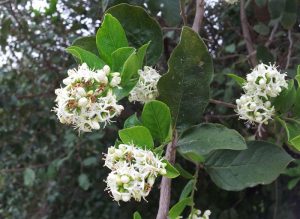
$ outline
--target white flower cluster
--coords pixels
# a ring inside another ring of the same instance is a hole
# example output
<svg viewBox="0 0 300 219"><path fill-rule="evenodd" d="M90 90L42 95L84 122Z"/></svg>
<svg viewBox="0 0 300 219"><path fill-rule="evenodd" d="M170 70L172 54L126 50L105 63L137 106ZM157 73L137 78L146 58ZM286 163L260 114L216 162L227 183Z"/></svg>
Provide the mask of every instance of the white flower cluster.
<svg viewBox="0 0 300 219"><path fill-rule="evenodd" d="M136 85L132 90L130 93L129 97L129 101L132 102L139 102L143 104L157 98L158 94L157 83L161 76L156 70L148 66L144 66L144 70L139 70L138 73L140 75L139 80Z"/></svg>
<svg viewBox="0 0 300 219"><path fill-rule="evenodd" d="M100 129L100 123L106 124L111 122L112 118L120 114L123 109L123 106L117 104L116 96L112 92L112 87L116 87L121 83L120 73L116 72L111 74L109 66L104 66L103 69L93 71L84 63L76 69L72 69L68 71L68 77L63 80L63 83L67 86L54 90L57 96L56 100L57 104L54 109L61 123L67 124L71 124L80 131L87 132L91 131L93 129Z"/></svg>
<svg viewBox="0 0 300 219"><path fill-rule="evenodd" d="M238 2L238 0L225 0L226 3L230 4L234 4Z"/></svg>
<svg viewBox="0 0 300 219"><path fill-rule="evenodd" d="M162 162L162 159L149 150L144 150L140 148L135 147L134 145L121 144L117 147L119 148L113 147L108 148L108 152L105 157L105 166L109 168L111 172L108 176L106 181L107 185L107 190L109 190L112 196L115 201L122 201L127 202L132 198L137 201L141 201L142 197L144 199L149 194L157 176L166 174L166 164Z"/></svg>
<svg viewBox="0 0 300 219"><path fill-rule="evenodd" d="M188 219L209 219L210 214L211 216L211 212L210 210L206 210L201 217L201 211L197 209L195 209L193 213L190 215L189 215Z"/></svg>
<svg viewBox="0 0 300 219"><path fill-rule="evenodd" d="M206 210L201 217L201 211L197 209L194 209L192 213L189 215L187 219L209 219L210 214L211 216L211 212L210 210ZM180 216L178 217L177 218L177 219L181 219L184 217Z"/></svg>
<svg viewBox="0 0 300 219"><path fill-rule="evenodd" d="M237 105L237 109L236 111L239 115L240 119L248 120L250 124L255 122L261 124L267 124L274 114L275 113L275 109L270 102L270 98L273 98L279 95L283 88L287 88L288 85L285 79L286 74L282 74L278 71L274 65L266 65L262 63L255 67L251 73L247 75L247 81L243 87L245 93L240 98L236 100Z"/></svg>

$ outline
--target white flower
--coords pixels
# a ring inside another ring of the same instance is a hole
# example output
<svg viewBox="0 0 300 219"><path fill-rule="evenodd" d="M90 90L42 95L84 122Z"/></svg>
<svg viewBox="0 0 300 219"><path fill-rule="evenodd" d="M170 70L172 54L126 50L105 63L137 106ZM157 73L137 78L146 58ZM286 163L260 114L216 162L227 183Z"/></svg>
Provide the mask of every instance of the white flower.
<svg viewBox="0 0 300 219"><path fill-rule="evenodd" d="M262 63L255 67L251 73L247 75L247 82L243 87L245 91L245 93L261 96L266 98L271 97L275 97L279 95L283 88L287 88L288 85L285 79L286 73L282 74L278 71L274 65L266 65Z"/></svg>
<svg viewBox="0 0 300 219"><path fill-rule="evenodd" d="M275 109L270 100L270 98L273 98L279 95L282 90L288 86L288 85L285 79L286 74L280 74L274 65L266 65L262 63L258 65L253 69L251 73L247 75L247 80L243 87L245 93L240 98L236 100L237 106L236 112L239 114L239 118L244 120L248 120L248 123L253 124L253 123L264 124L268 124L268 120L271 120L275 113Z"/></svg>
<svg viewBox="0 0 300 219"><path fill-rule="evenodd" d="M251 124L256 123L263 124L261 123L268 124L268 120L272 119L272 117L275 113L275 109L273 105L272 107L270 101L264 101L261 97L252 95L253 96L250 96L246 94L245 94L241 96L241 98L236 100L237 106L236 112L239 114L239 118L245 120L249 120L247 121Z"/></svg>
<svg viewBox="0 0 300 219"><path fill-rule="evenodd" d="M165 168L166 164L162 162L162 159L150 151L139 148L132 145L121 144L117 147L119 148L113 147L108 148L108 152L105 156L105 166L112 170L112 171L108 176L106 181L107 185L107 189L111 194L115 201L128 201L132 198L137 201L141 201L142 197L144 199L149 194L157 176L162 174L161 173L163 169L165 173L166 172Z"/></svg>
<svg viewBox="0 0 300 219"><path fill-rule="evenodd" d="M140 77L136 85L132 90L130 93L129 97L129 101L132 102L139 102L143 104L157 98L158 97L158 93L157 84L161 76L156 70L148 66L144 66L144 70L139 70L138 72L140 76Z"/></svg>
<svg viewBox="0 0 300 219"><path fill-rule="evenodd" d="M103 69L94 71L88 68L88 66L84 63L76 69L72 69L68 71L68 77L62 81L66 86L55 91L57 96L56 101L57 105L54 109L61 123L67 124L71 124L80 131L89 132L93 129L100 129L102 123L104 126L111 122L114 117L119 115L123 109L123 106L117 104L116 96L113 93L109 83L108 78L114 78L113 72L111 77L110 74L110 70L108 66L104 66Z"/></svg>
<svg viewBox="0 0 300 219"><path fill-rule="evenodd" d="M238 2L238 0L225 0L226 3L230 4L234 4Z"/></svg>
<svg viewBox="0 0 300 219"><path fill-rule="evenodd" d="M201 211L197 209L193 209L195 210L189 215L188 219L209 219L210 214L211 216L211 212L210 210L206 210L201 217Z"/></svg>

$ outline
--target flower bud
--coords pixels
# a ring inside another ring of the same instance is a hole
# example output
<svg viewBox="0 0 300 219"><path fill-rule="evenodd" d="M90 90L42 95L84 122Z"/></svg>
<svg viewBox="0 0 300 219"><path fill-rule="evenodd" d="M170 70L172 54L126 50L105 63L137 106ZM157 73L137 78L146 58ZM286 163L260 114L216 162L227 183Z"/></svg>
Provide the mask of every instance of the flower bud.
<svg viewBox="0 0 300 219"><path fill-rule="evenodd" d="M97 130L100 129L100 126L98 122L97 121L93 121L92 120L91 125L92 128Z"/></svg>
<svg viewBox="0 0 300 219"><path fill-rule="evenodd" d="M127 202L129 201L131 197L130 194L122 194L122 201Z"/></svg>
<svg viewBox="0 0 300 219"><path fill-rule="evenodd" d="M122 183L126 184L127 183L131 180L130 179L128 176L124 175L120 177L122 178L121 179Z"/></svg>
<svg viewBox="0 0 300 219"><path fill-rule="evenodd" d="M69 78L65 78L64 80L63 78L63 83L66 85L68 85L72 83L72 80Z"/></svg>
<svg viewBox="0 0 300 219"><path fill-rule="evenodd" d="M107 65L106 64L103 68L103 70L107 76L110 72L110 67Z"/></svg>
<svg viewBox="0 0 300 219"><path fill-rule="evenodd" d="M155 181L155 177L151 176L149 176L147 181L150 185L152 187Z"/></svg>
<svg viewBox="0 0 300 219"><path fill-rule="evenodd" d="M96 73L96 79L101 82L104 80L105 80L106 74L104 71L105 70L100 69L102 70L98 70Z"/></svg>
<svg viewBox="0 0 300 219"><path fill-rule="evenodd" d="M165 175L167 173L166 170L167 169L161 168L159 171L159 172L161 175Z"/></svg>
<svg viewBox="0 0 300 219"><path fill-rule="evenodd" d="M78 102L78 106L83 107L87 105L88 103L88 99L84 97L83 97L79 99Z"/></svg>
<svg viewBox="0 0 300 219"><path fill-rule="evenodd" d="M83 97L84 96L86 95L85 89L82 87L78 87L76 90L79 95Z"/></svg>

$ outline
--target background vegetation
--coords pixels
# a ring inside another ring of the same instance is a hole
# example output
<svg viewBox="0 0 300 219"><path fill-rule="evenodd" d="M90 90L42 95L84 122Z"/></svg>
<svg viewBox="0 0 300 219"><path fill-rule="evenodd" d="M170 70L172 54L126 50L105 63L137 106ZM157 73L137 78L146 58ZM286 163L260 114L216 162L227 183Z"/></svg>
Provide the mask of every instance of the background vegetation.
<svg viewBox="0 0 300 219"><path fill-rule="evenodd" d="M99 218L103 219L120 218L132 218L132 213L137 210L146 218L154 218L158 208L158 181L147 202L135 203L122 203L119 207L104 190L105 185L103 181L108 171L103 167L102 154L113 143L117 136L117 130L122 127L124 120L135 111L140 111L142 106L124 101L125 109L118 121L102 131L78 136L77 132L59 123L55 115L51 110L54 105L54 89L60 86L60 82L66 75L67 69L76 66L75 60L63 50L75 39L80 36L94 35L106 8L122 2L140 5L148 9L152 16L157 18L163 29L164 39L164 53L156 67L162 73L166 72L166 62L177 42L183 22L180 13L180 2L167 0L124 1L120 0L86 1L54 0L48 1L48 6L42 10L37 10L34 2L23 0L12 1L0 0L0 79L1 83L0 96L0 218ZM233 80L227 77L226 73L235 73L243 76L249 72L254 61L274 62L291 76L296 72L297 63L300 63L299 0L248 0L245 5L253 51L249 53L248 41L242 33L239 4L229 5L223 2L206 6L205 14L200 34L205 40L214 59L215 73L213 84L213 98L232 103L240 94L240 89ZM300 185L296 185L300 176L300 168L294 163L287 175L283 175L275 182L267 186L259 186L239 192L226 192L216 187L205 173L200 173L199 188L197 192L197 208L213 210L212 218L229 219L242 218L256 219L260 218L295 219L300 216ZM242 131L243 135L249 139L254 138L255 130L244 126L243 121L238 121L232 109L211 104L207 109L204 117L206 121L219 122ZM191 27L195 14L195 2L192 0L182 1L185 14L184 18ZM173 184L173 204L178 200L181 190L187 180L183 178L176 178ZM274 133L284 136L284 130L275 128ZM286 148L294 158L300 158L298 154ZM192 168L192 164L182 161L186 169ZM272 140L266 134L265 139Z"/></svg>

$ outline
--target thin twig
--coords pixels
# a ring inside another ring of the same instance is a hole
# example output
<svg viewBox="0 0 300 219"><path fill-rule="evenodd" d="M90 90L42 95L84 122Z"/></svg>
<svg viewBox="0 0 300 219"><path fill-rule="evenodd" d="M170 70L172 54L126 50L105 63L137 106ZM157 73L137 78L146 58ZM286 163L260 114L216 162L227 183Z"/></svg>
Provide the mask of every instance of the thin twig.
<svg viewBox="0 0 300 219"><path fill-rule="evenodd" d="M3 173L8 173L21 172L25 170L27 168L35 169L37 168L41 168L45 167L49 165L49 163L44 163L46 164L41 164L33 165L28 167L16 168L6 169L2 169L0 172Z"/></svg>
<svg viewBox="0 0 300 219"><path fill-rule="evenodd" d="M248 21L246 16L245 7L245 0L241 0L240 3L240 15L242 30L244 39L246 43L247 50L250 57L249 58L250 63L252 67L256 66L258 62L257 61L255 54L255 51L251 37L248 25Z"/></svg>
<svg viewBox="0 0 300 219"><path fill-rule="evenodd" d="M192 28L194 31L198 33L202 24L205 10L204 8L205 4L205 0L197 0L196 3L196 12Z"/></svg>
<svg viewBox="0 0 300 219"><path fill-rule="evenodd" d="M274 26L271 32L267 42L265 43L265 47L269 47L270 45L273 41L274 37L279 25L279 21L277 21Z"/></svg>
<svg viewBox="0 0 300 219"><path fill-rule="evenodd" d="M185 25L187 25L187 17L185 11L185 0L179 0L180 2L180 14L182 18L184 26Z"/></svg>
<svg viewBox="0 0 300 219"><path fill-rule="evenodd" d="M291 29L289 29L288 32L289 46L288 51L287 60L286 64L285 69L288 69L289 65L290 65L290 61L292 53L293 40L292 38Z"/></svg>
<svg viewBox="0 0 300 219"><path fill-rule="evenodd" d="M170 203L171 193L171 179L170 179L166 177L162 177L160 192L159 208L156 219L166 219L168 215ZM172 142L169 143L166 150L166 154L165 158L172 164L176 163L175 162L176 154L177 134L175 130Z"/></svg>
<svg viewBox="0 0 300 219"><path fill-rule="evenodd" d="M209 102L212 103L219 105L225 106L226 107L235 109L236 107L236 105L229 103L218 100L210 99Z"/></svg>

